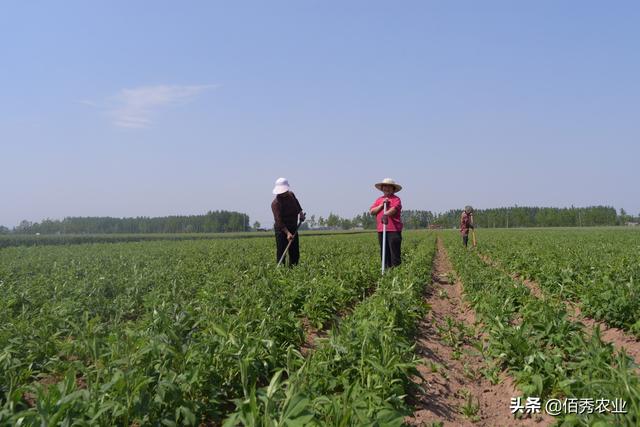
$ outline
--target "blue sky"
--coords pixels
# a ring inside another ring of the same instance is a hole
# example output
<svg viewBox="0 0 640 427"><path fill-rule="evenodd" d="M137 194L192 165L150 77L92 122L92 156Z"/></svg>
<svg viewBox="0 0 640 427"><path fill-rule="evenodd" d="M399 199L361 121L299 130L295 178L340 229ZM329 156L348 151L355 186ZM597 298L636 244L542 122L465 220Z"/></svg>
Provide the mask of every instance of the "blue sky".
<svg viewBox="0 0 640 427"><path fill-rule="evenodd" d="M635 174L640 156L640 2L520 1L298 1L212 2L125 1L4 2L0 11L0 170L1 194L0 225L13 226L23 219L32 221L69 216L156 216L203 213L215 209L238 210L269 226L272 183L280 176L287 177L307 212L326 216L330 211L348 217L366 210L378 194L372 184L390 176L405 187L399 195L406 209L445 210L471 204L480 208L514 205L559 206L605 204L639 214L640 195Z"/></svg>

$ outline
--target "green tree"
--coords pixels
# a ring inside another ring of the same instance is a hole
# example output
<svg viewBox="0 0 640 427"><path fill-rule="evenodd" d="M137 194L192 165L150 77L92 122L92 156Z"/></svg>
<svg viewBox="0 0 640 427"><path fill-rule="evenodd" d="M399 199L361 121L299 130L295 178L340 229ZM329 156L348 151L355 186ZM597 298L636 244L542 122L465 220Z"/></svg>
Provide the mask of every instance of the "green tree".
<svg viewBox="0 0 640 427"><path fill-rule="evenodd" d="M331 213L330 214L326 221L326 225L331 228L336 228L340 225L341 219L338 215Z"/></svg>
<svg viewBox="0 0 640 427"><path fill-rule="evenodd" d="M622 208L620 208L620 222L623 226L628 220L628 216L626 211Z"/></svg>

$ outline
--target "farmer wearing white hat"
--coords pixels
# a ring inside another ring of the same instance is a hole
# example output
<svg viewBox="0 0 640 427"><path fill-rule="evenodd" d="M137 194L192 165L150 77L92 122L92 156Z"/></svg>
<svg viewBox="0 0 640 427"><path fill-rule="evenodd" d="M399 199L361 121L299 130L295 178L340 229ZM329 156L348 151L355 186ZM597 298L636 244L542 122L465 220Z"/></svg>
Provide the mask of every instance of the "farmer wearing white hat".
<svg viewBox="0 0 640 427"><path fill-rule="evenodd" d="M382 256L383 242L383 226L386 225L386 246L384 259L385 261L385 268L397 266L401 264L401 245L403 224L401 220L401 213L402 207L400 198L394 194L401 190L403 187L390 178L386 178L380 182L375 184L375 188L383 192L383 195L376 199L370 209L370 214L376 216L378 236ZM386 212L383 210L386 203Z"/></svg>
<svg viewBox="0 0 640 427"><path fill-rule="evenodd" d="M299 242L297 230L298 226L298 217L301 223L305 219L305 215L294 193L290 191L288 180L285 178L277 178L272 194L276 195L271 205L274 218L274 227L276 240L277 258L277 262L281 259L289 243L291 243L288 250L289 260L289 265L292 266L297 264L299 260Z"/></svg>

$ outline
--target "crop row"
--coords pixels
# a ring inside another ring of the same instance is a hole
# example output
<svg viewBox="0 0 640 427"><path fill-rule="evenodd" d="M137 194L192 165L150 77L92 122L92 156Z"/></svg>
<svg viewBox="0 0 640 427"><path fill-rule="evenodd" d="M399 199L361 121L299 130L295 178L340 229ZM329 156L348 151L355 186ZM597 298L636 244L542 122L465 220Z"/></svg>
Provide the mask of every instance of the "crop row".
<svg viewBox="0 0 640 427"><path fill-rule="evenodd" d="M616 327L631 331L640 336L640 233L636 230L597 229L593 230L537 230L483 231L482 252L501 263L510 270L537 281L546 293L578 302L583 314Z"/></svg>
<svg viewBox="0 0 640 427"><path fill-rule="evenodd" d="M410 377L416 373L416 358L413 346L416 321L424 315L426 308L422 300L422 293L428 280L435 249L433 233L423 233L411 236L404 244L402 266L389 270L380 282L375 293L363 301L330 332L307 360L292 356L287 366L275 373L268 386L260 388L253 384L246 386L244 398L237 401L236 411L226 420L226 425L268 426L327 425L341 426L352 425L372 425L399 426L410 410L404 399L412 387Z"/></svg>
<svg viewBox="0 0 640 427"><path fill-rule="evenodd" d="M211 240L216 239L263 238L273 239L273 232L222 232L220 233L139 233L135 234L123 233L99 234L71 234L49 235L19 234L12 234L0 235L0 249L8 247L23 246L46 246L80 244L99 243L109 243L155 241ZM305 237L316 236L341 235L371 233L371 231L331 230L303 230L300 234Z"/></svg>
<svg viewBox="0 0 640 427"><path fill-rule="evenodd" d="M463 283L466 296L483 323L488 337L488 345L485 350L498 366L509 371L515 378L525 397L539 397L545 399L554 397L622 399L626 401L628 414L600 414L565 415L559 418L568 425L637 425L640 420L640 383L633 362L624 353L616 353L611 345L602 342L598 333L587 334L581 324L571 321L562 300L551 298L541 300L534 297L523 283L486 264L472 251L465 250L454 233L446 234L446 243L455 268Z"/></svg>
<svg viewBox="0 0 640 427"><path fill-rule="evenodd" d="M170 240L180 241L181 240L200 240L218 238L259 237L266 237L266 233L193 233L157 234L153 233L137 234L123 234L71 234L49 235L20 234L0 235L0 248L20 246L45 246L96 243L108 243L131 242L147 241Z"/></svg>
<svg viewBox="0 0 640 427"><path fill-rule="evenodd" d="M73 422L80 425L185 424L222 420L234 407L234 402L245 394L245 384L266 385L277 371L288 365L293 349L304 341L303 317L318 326L364 297L376 283L380 272L375 235L361 235L306 238L302 245L302 264L293 269L275 267L272 239L250 239L174 242L154 242L7 248L0 251L0 401L0 424L14 423L54 425Z"/></svg>
<svg viewBox="0 0 640 427"><path fill-rule="evenodd" d="M312 237L303 243L303 263L295 269L275 268L273 242L268 239L129 243L51 247L7 248L0 251L0 362L0 423L17 422L55 424L64 420L96 425L164 423L188 423L222 419L233 406L233 400L242 395L242 370L248 381L265 384L276 369L285 365L291 347L303 343L302 316L319 325L366 295L379 278L375 236Z"/></svg>

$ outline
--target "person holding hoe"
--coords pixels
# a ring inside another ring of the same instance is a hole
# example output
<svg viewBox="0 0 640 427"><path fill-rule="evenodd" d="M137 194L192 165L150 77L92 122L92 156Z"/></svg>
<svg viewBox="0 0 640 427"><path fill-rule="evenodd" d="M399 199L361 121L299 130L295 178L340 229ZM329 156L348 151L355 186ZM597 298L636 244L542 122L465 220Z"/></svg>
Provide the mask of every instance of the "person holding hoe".
<svg viewBox="0 0 640 427"><path fill-rule="evenodd" d="M475 228L473 216L473 209L471 206L467 205L461 215L460 224L460 230L462 237L464 247L467 249L468 245L469 229L474 230ZM474 239L473 246L475 246L475 234Z"/></svg>
<svg viewBox="0 0 640 427"><path fill-rule="evenodd" d="M370 214L376 216L378 238L381 250L381 256L383 261L382 268L383 274L385 268L395 267L401 264L401 248L403 224L401 218L401 211L402 207L400 198L395 194L401 190L402 186L398 184L391 178L385 178L382 182L376 183L374 187L383 192L382 196L378 197L370 208Z"/></svg>
<svg viewBox="0 0 640 427"><path fill-rule="evenodd" d="M273 192L276 196L271 205L274 218L274 228L276 240L276 250L278 266L282 261L288 251L289 266L293 266L299 263L299 240L297 231L299 226L305 219L305 215L294 193L290 191L288 180L285 178L277 178Z"/></svg>

